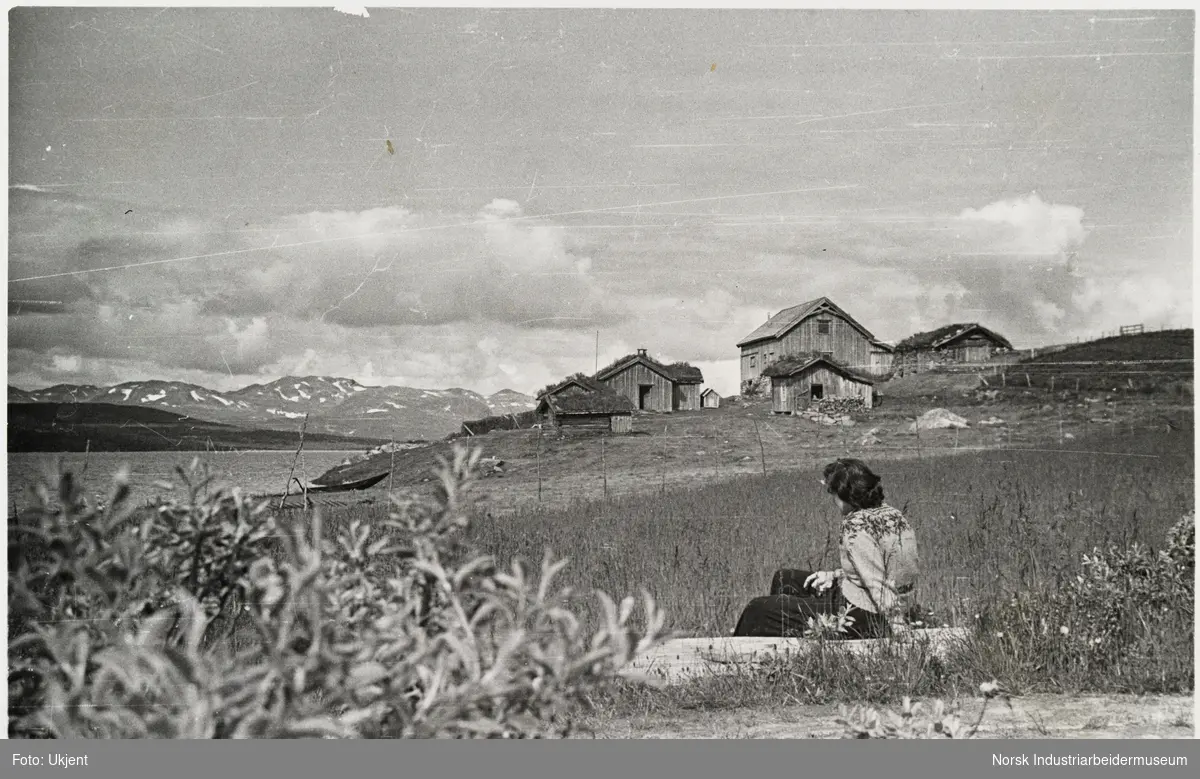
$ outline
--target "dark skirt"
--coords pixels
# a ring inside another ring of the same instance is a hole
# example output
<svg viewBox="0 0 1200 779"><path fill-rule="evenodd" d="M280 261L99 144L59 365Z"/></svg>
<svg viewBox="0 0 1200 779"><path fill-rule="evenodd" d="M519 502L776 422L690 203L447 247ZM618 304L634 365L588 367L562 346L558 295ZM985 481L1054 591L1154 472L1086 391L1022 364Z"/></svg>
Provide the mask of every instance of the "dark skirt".
<svg viewBox="0 0 1200 779"><path fill-rule="evenodd" d="M744 609L733 633L734 636L760 637L779 637L802 636L808 628L808 620L822 614L837 615L847 604L837 583L820 594L804 586L804 582L814 572L795 569L777 570L772 579L770 594L752 599ZM887 621L876 614L851 606L847 614L855 619L845 634L838 634L845 639L879 638L889 633Z"/></svg>

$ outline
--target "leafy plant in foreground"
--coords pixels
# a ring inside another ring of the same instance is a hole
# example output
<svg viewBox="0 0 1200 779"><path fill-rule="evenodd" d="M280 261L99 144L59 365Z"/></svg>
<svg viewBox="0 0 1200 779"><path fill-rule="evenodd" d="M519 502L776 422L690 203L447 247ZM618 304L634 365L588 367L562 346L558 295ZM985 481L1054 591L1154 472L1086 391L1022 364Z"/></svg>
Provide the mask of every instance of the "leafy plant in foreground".
<svg viewBox="0 0 1200 779"><path fill-rule="evenodd" d="M509 737L561 736L571 733L573 706L615 680L630 658L662 641L664 617L647 594L642 629L633 628L634 598L617 603L599 592L606 623L590 634L566 605L570 592L551 588L564 563L547 554L536 577L519 561L504 570L462 543L468 515L462 506L479 454L457 448L453 461L441 463L437 493L430 499L395 500L390 520L375 527L353 522L327 540L319 512L306 527L275 522L235 490L201 489L188 503L157 506L168 526L131 522L120 485L104 512L75 501L69 475L59 481L66 510L57 514L44 507L33 525L37 546L10 538L10 591L21 594L10 651L10 688L20 691L10 714L10 735L70 738ZM247 624L232 641L215 639L211 625L240 613ZM263 552L278 537L274 556Z"/></svg>

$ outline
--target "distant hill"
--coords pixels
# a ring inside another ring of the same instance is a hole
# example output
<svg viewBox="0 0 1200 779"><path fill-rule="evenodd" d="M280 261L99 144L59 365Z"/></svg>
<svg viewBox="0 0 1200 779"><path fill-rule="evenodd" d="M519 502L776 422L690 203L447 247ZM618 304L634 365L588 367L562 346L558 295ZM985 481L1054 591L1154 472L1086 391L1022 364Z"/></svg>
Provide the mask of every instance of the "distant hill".
<svg viewBox="0 0 1200 779"><path fill-rule="evenodd" d="M101 403L9 403L8 408L8 452L19 452L110 451L194 451L244 449L294 449L298 444L297 431L273 431L248 429L196 419L150 407L134 407ZM352 438L306 432L305 445L313 448L355 450L376 447L382 441L362 437Z"/></svg>
<svg viewBox="0 0 1200 779"><path fill-rule="evenodd" d="M1066 390L1078 387L1080 391L1130 390L1151 391L1167 388L1180 382L1194 380L1194 331L1190 328L1111 337L1065 347L1022 360L1008 368L1009 384Z"/></svg>
<svg viewBox="0 0 1200 779"><path fill-rule="evenodd" d="M9 387L9 403L100 403L158 409L195 419L261 430L286 431L294 435L305 413L309 414L308 432L382 440L434 440L459 430L463 420L533 409L534 398L512 390L502 390L488 397L463 389L430 390L405 387L368 387L346 378L315 376L285 378L224 393L187 383L159 381L129 382L109 387L62 385L30 391Z"/></svg>

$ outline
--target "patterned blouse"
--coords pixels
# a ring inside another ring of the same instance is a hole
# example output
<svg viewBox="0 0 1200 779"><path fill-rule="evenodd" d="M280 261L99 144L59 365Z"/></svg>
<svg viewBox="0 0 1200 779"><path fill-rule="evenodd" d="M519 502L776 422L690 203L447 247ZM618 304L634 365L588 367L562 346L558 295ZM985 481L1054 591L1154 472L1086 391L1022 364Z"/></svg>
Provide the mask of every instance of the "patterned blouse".
<svg viewBox="0 0 1200 779"><path fill-rule="evenodd" d="M916 539L908 521L899 510L885 504L875 508L857 510L843 517L840 547L841 572L840 585L842 594L850 604L868 612L886 615L890 621L896 621L907 607L918 577L919 559Z"/></svg>

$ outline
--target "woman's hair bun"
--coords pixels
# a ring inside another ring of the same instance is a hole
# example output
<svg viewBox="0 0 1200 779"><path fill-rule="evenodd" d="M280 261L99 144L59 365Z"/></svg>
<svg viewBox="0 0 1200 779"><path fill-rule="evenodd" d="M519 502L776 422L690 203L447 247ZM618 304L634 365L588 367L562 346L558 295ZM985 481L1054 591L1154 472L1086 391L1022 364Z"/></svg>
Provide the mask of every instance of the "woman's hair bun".
<svg viewBox="0 0 1200 779"><path fill-rule="evenodd" d="M884 495L881 478L877 475L862 461L854 458L841 458L824 468L824 481L829 491L854 508L859 509L877 507L883 503Z"/></svg>

